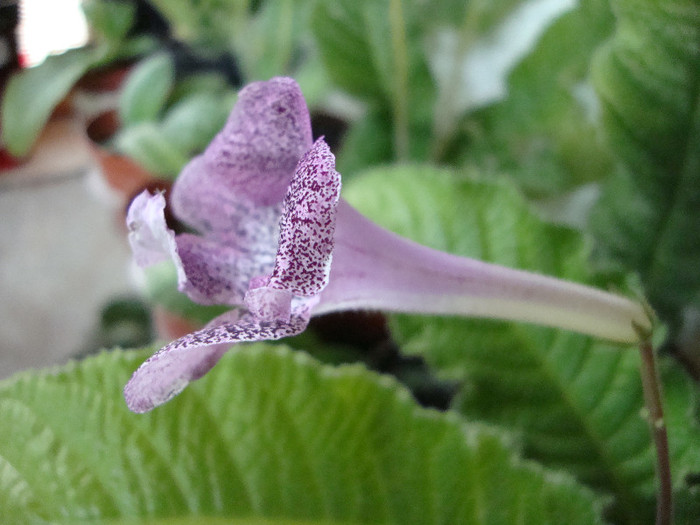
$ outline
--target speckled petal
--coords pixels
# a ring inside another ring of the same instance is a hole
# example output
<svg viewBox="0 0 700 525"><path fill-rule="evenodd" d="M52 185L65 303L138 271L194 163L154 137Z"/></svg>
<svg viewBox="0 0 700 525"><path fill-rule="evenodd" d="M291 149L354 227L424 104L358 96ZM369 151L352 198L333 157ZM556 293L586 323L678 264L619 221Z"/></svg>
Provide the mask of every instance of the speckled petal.
<svg viewBox="0 0 700 525"><path fill-rule="evenodd" d="M167 260L172 259L176 266L178 274L178 280L182 282L186 279L182 264L178 254L174 232L167 227L164 214L166 203L164 196L160 193L152 195L147 191L143 191L132 201L127 214L128 239L136 262L140 267L147 267Z"/></svg>
<svg viewBox="0 0 700 525"><path fill-rule="evenodd" d="M289 291L295 295L309 297L318 294L328 283L332 256L336 214L341 188L340 174L335 170L335 159L324 139L319 139L300 161L291 183L284 202L284 210L280 225L280 240L273 273L270 279L270 287Z"/></svg>
<svg viewBox="0 0 700 525"><path fill-rule="evenodd" d="M274 263L274 255L271 251L252 253L246 250L228 246L214 239L188 234L181 234L176 237L179 256L185 277L179 284L179 289L194 301L201 304L217 304L242 305L251 279L256 276L272 270Z"/></svg>
<svg viewBox="0 0 700 525"><path fill-rule="evenodd" d="M312 143L311 125L308 109L298 84L291 78L276 77L266 82L256 82L248 85L240 91L237 101L224 129L215 137L204 153L207 174L211 176L210 189L216 194L229 191L244 195L258 205L269 205L282 201L288 185L298 161Z"/></svg>
<svg viewBox="0 0 700 525"><path fill-rule="evenodd" d="M208 327L183 337L169 344L153 355L136 370L123 390L127 406L134 412L141 413L146 412L168 401L181 392L189 382L198 379L208 372L234 343L277 339L298 334L305 329L308 323L308 311L301 315L294 315L288 323L277 321L263 323L255 321L249 314L240 315L234 310L212 321Z"/></svg>

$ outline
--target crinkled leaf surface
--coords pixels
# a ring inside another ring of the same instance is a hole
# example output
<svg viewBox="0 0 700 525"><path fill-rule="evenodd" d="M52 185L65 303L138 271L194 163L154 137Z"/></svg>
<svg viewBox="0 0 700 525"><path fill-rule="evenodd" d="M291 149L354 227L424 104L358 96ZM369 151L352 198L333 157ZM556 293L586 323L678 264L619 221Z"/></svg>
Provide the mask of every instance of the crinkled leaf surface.
<svg viewBox="0 0 700 525"><path fill-rule="evenodd" d="M468 417L511 428L521 434L526 454L550 466L565 469L599 491L615 496L610 516L619 523L645 523L653 521L654 489L654 463L648 427L640 412L644 404L638 368L639 356L633 348L617 347L576 334L521 324L451 318L398 316L394 318L395 334L405 351L423 354L443 375L464 383L457 408ZM380 169L354 179L345 189L345 197L373 219L399 233L439 249L591 284L604 285L587 271L585 244L575 232L543 222L532 212L512 186L502 181L478 181L434 168L411 168ZM679 472L699 467L700 436L694 423L690 428L670 429L674 468ZM669 387L674 401L668 408L678 427L688 424L688 414L697 391L677 369Z"/></svg>
<svg viewBox="0 0 700 525"><path fill-rule="evenodd" d="M611 179L596 213L594 225L601 251L607 257L639 272L653 306L665 320L677 325L680 310L698 295L700 288L700 115L700 3L695 0L672 0L661 2L642 0L616 0L612 4L617 20L617 29L613 39L601 51L593 65L595 86L602 103L605 128L612 148L623 165L619 173Z"/></svg>
<svg viewBox="0 0 700 525"><path fill-rule="evenodd" d="M99 61L102 53L86 49L68 51L59 55L50 56L40 65L26 69L12 76L7 85L3 97L0 115L2 122L2 142L14 156L26 155L34 144L54 109L68 93L82 75L93 65Z"/></svg>
<svg viewBox="0 0 700 525"><path fill-rule="evenodd" d="M225 355L214 371L170 403L144 416L127 411L120 393L125 380L145 356L144 352L112 351L50 373L23 373L0 385L0 416L6 433L0 441L0 515L4 524L50 519L73 523L80 519L156 522L175 516L230 517L257 523L447 523L597 523L595 498L563 474L553 474L516 459L499 436L481 426L466 424L454 413L444 414L419 408L402 387L359 366L332 368L283 347L256 345ZM209 523L208 518L175 523Z"/></svg>

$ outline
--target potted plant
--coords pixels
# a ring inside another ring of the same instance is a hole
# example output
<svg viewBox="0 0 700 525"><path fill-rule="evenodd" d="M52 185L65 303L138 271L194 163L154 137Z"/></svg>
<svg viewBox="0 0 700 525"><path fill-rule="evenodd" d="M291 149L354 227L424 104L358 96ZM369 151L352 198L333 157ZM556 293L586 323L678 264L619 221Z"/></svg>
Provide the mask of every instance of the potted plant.
<svg viewBox="0 0 700 525"><path fill-rule="evenodd" d="M2 141L10 154L19 158L27 156L31 151L46 123L63 101L72 109L72 95L80 84L85 91L115 87L135 58L144 55L158 46L151 30L135 27L138 12L136 3L87 0L82 5L92 35L92 43L85 47L69 50L61 54L50 56L40 65L19 71L10 78L3 97L1 116Z"/></svg>

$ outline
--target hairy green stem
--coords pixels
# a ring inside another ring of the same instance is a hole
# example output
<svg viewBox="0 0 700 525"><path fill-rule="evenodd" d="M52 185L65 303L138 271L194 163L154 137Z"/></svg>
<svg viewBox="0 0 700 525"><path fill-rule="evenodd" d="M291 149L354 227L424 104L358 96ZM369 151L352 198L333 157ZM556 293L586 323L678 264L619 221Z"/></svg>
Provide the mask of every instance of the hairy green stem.
<svg viewBox="0 0 700 525"><path fill-rule="evenodd" d="M648 338L642 338L639 345L641 356L641 372L644 395L651 431L656 449L658 485L656 525L670 525L672 521L672 486L668 439L667 431L664 419L661 390L655 363L655 358L653 348Z"/></svg>

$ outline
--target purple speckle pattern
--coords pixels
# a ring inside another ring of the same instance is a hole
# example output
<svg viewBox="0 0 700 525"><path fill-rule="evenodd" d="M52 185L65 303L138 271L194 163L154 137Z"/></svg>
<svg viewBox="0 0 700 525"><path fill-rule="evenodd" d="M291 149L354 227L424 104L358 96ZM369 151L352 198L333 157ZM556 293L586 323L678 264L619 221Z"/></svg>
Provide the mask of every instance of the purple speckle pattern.
<svg viewBox="0 0 700 525"><path fill-rule="evenodd" d="M174 185L171 201L175 215L198 233L174 234L165 224L163 195L141 194L129 210L130 239L138 261L145 265L172 258L178 270L179 288L195 301L204 304L228 304L237 308L212 321L208 326L170 343L141 365L124 389L128 407L135 412L145 412L169 400L183 390L189 382L207 373L234 343L278 339L304 331L320 291L328 284L335 226L335 215L340 193L340 176L335 170L334 158L323 138L312 144L309 114L298 86L292 79L276 78L268 82L257 82L244 88L226 125L203 154L195 158L186 166Z"/></svg>
<svg viewBox="0 0 700 525"><path fill-rule="evenodd" d="M182 391L188 383L201 377L211 369L233 343L278 339L298 334L307 327L309 316L308 311L303 311L298 315L293 315L289 322L275 321L264 322L256 320L249 314L233 311L220 316L203 329L187 335L167 345L152 356L137 369L125 387L124 394L128 408L137 413L147 412L171 399Z"/></svg>
<svg viewBox="0 0 700 525"><path fill-rule="evenodd" d="M187 294L189 298L200 304L218 304L241 305L248 288L248 282L255 276L272 270L274 263L274 254L271 250L254 253L225 244L213 239L189 234L181 234L176 237L180 261L187 279L179 284L179 290Z"/></svg>
<svg viewBox="0 0 700 525"><path fill-rule="evenodd" d="M286 290L297 296L309 297L318 294L327 285L330 272L335 228L336 210L340 196L341 182L340 175L335 169L335 158L325 142L321 137L300 160L289 187L284 203L284 210L280 223L280 238L275 265L269 284L271 288Z"/></svg>
<svg viewBox="0 0 700 525"><path fill-rule="evenodd" d="M218 184L233 189L259 205L270 205L282 201L297 162L312 143L310 119L307 107L299 86L293 79L277 77L265 82L256 82L248 85L240 91L236 104L224 128L213 140L204 153L204 161L211 176L218 179Z"/></svg>

